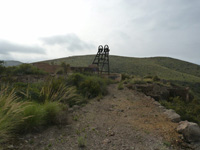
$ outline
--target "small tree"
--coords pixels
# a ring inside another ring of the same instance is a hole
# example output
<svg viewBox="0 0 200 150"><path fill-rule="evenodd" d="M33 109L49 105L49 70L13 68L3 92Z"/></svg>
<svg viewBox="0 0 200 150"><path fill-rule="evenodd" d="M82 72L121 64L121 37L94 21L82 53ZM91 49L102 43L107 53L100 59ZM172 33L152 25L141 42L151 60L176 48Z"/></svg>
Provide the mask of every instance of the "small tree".
<svg viewBox="0 0 200 150"><path fill-rule="evenodd" d="M1 74L5 71L5 67L3 66L4 62L5 61L0 60L0 74Z"/></svg>
<svg viewBox="0 0 200 150"><path fill-rule="evenodd" d="M3 66L4 65L4 61L0 60L0 66Z"/></svg>
<svg viewBox="0 0 200 150"><path fill-rule="evenodd" d="M68 73L70 69L70 65L65 63L66 62L62 62L61 64L61 68L62 67L65 74L67 74Z"/></svg>

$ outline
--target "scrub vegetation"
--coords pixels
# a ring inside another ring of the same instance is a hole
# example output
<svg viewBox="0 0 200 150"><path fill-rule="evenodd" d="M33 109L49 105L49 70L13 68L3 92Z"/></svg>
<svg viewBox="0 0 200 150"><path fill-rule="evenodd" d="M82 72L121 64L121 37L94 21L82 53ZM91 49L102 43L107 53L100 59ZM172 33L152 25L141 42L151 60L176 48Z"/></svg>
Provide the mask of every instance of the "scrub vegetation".
<svg viewBox="0 0 200 150"><path fill-rule="evenodd" d="M111 72L118 73L122 73L122 78L125 83L128 81L123 79L132 79L127 82L131 82L133 84L143 84L159 82L160 79L182 87L189 87L191 92L194 97L193 101L187 102L183 100L179 97L180 98L176 97L160 102L168 108L171 108L177 111L182 117L182 119L186 119L192 121L200 123L200 113L199 109L200 105L200 67L199 65L168 57L163 57L141 58L126 57L116 56L110 56L110 64ZM72 66L87 66L91 63L94 58L94 55L87 55L85 56L77 56L58 59L47 61L48 63L61 64L59 63L64 62ZM117 89L123 89L122 83L120 83Z"/></svg>
<svg viewBox="0 0 200 150"><path fill-rule="evenodd" d="M67 78L61 77L58 78L50 77L43 81L33 83L13 82L9 82L9 77L5 82L1 80L0 85L0 143L2 144L14 138L18 135L36 131L40 131L44 127L52 125L56 125L67 121L66 117L62 121L62 117L67 115L68 111L68 107L71 107L75 105L82 105L87 103L89 99L94 97L99 96L105 95L107 91L106 86L109 83L104 79L93 75L73 74ZM30 65L22 65L18 67L15 67L15 71L24 74L37 74L44 73L40 70L36 69ZM12 68L5 68L3 74L5 74Z"/></svg>

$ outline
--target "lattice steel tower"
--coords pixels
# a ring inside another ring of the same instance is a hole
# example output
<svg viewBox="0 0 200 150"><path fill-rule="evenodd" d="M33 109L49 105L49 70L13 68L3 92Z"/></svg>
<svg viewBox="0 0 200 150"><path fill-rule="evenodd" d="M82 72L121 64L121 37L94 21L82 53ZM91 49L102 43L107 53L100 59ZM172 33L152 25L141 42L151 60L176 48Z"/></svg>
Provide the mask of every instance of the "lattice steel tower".
<svg viewBox="0 0 200 150"><path fill-rule="evenodd" d="M100 75L101 74L104 73L110 74L109 58L109 52L110 50L108 45L105 45L104 48L101 44L98 48L98 51L92 64L94 64L98 66L99 70Z"/></svg>

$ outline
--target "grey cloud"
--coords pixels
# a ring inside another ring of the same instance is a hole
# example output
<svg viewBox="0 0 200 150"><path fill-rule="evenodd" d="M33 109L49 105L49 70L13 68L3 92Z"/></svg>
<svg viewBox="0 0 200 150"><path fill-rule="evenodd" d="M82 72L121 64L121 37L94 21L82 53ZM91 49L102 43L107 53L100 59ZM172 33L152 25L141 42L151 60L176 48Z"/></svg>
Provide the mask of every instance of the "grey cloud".
<svg viewBox="0 0 200 150"><path fill-rule="evenodd" d="M64 47L68 48L66 49L70 51L83 50L87 50L94 49L95 47L94 45L86 42L82 40L75 34L68 34L64 35L60 35L49 37L41 38L41 40L42 40L44 44L51 45L59 45L63 47Z"/></svg>
<svg viewBox="0 0 200 150"><path fill-rule="evenodd" d="M29 46L21 45L17 44L2 40L0 40L0 54L7 55L9 55L11 53L23 53L38 54L44 54L45 52L46 51L42 48L37 46Z"/></svg>
<svg viewBox="0 0 200 150"><path fill-rule="evenodd" d="M165 0L162 0L158 1L143 1L139 4L134 7L135 8L139 9L142 15L138 17L135 18L134 9L131 10L132 16L133 17L132 22L130 25L134 24L140 26L144 29L151 29L156 30L163 29L167 30L182 29L190 27L197 24L200 24L200 16L199 18L200 11L199 7L200 5L200 1L196 0L192 1L184 0L177 0L169 1Z"/></svg>
<svg viewBox="0 0 200 150"><path fill-rule="evenodd" d="M131 38L120 42L127 44L123 46L127 50L122 52L118 54L125 55L128 53L132 56L148 57L149 56L166 56L184 59L184 60L200 64L199 60L200 54L200 17L199 18L200 10L200 0L194 0L193 1L187 0L156 0L152 1L144 0L139 1L137 0L122 0L119 11L121 11L121 16L119 16L122 21L126 23L118 29L128 34ZM116 49L120 49L117 46Z"/></svg>

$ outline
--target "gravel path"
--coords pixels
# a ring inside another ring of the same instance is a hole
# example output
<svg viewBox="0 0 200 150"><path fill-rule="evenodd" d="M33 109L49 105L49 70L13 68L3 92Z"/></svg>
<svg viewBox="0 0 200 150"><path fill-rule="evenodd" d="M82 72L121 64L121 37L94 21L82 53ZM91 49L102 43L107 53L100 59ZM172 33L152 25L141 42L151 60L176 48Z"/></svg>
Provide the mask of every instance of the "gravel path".
<svg viewBox="0 0 200 150"><path fill-rule="evenodd" d="M69 114L69 125L61 126L54 126L47 129L41 133L27 135L21 139L17 149L24 150L77 150L81 149L90 150L169 150L173 149L177 150L181 149L179 145L184 145L180 138L181 137L175 130L177 123L172 123L163 113L161 108L154 104L154 100L136 91L126 89L122 90L118 90L116 84L108 86L109 94L101 99L97 98L92 100L85 106L80 108L76 106Z"/></svg>

